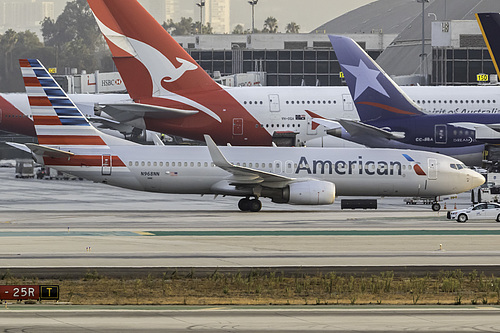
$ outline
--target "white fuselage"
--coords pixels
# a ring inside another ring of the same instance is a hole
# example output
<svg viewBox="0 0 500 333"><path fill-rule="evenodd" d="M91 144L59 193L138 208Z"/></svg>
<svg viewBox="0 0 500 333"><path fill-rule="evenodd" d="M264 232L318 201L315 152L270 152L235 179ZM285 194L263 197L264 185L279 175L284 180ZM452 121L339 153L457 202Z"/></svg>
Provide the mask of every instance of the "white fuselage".
<svg viewBox="0 0 500 333"><path fill-rule="evenodd" d="M274 147L218 147L230 162L246 167L292 178L300 178L322 180L334 183L338 196L435 196L462 192L479 185L480 175L469 169L456 170L450 167L451 164L460 164L458 160L435 153L387 149L345 148L296 148ZM221 188L221 182L230 183L231 174L214 165L206 147L150 146L110 145L111 149L105 148L92 148L66 147L65 149L79 155L115 155L123 162L123 166L82 166L52 165L60 170L95 181L132 189L168 193L217 194L238 195L237 190L228 185ZM425 174L416 174L419 167ZM50 166L50 159L46 159L45 163ZM412 161L403 155L411 156ZM277 183L276 188L283 187Z"/></svg>
<svg viewBox="0 0 500 333"><path fill-rule="evenodd" d="M323 117L330 119L350 119L359 120L355 105L347 87L237 87L225 89L253 115L272 136L274 132L291 131L297 132L298 144L306 142L319 136L324 136L325 132L322 126L316 128L310 117L305 111L311 111ZM500 123L500 86L408 86L400 88L406 93L420 106L424 112L431 114L464 113L490 113L499 114ZM342 141L338 140L340 146Z"/></svg>
<svg viewBox="0 0 500 333"><path fill-rule="evenodd" d="M324 127L316 125L305 111L311 111L323 117L330 119L337 119L341 118L359 120L357 112L347 87L236 87L232 88L226 87L227 92L252 115L271 136L280 132L296 132L297 145L305 144L318 146L352 147L360 145L330 136L324 141L309 141L326 135ZM401 87L427 113L435 114L452 113L487 113L500 114L500 86L449 86L426 87ZM89 94L76 94L69 96L86 116L94 116L94 104L130 102L130 97L126 94L93 95ZM0 94L24 114L31 118L31 111L25 94ZM247 129L243 123L241 135L245 136ZM250 143L252 138L249 134L247 139Z"/></svg>

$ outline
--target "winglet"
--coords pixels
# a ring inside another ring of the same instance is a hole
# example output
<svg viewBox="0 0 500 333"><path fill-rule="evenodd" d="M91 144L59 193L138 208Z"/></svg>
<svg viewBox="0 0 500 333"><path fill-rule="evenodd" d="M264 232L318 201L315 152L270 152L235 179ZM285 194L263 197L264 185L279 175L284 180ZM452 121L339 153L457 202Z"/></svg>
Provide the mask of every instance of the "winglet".
<svg viewBox="0 0 500 333"><path fill-rule="evenodd" d="M416 115L424 115L420 107L411 100L383 70L355 41L348 37L329 35L329 37L333 47L359 114L361 121L366 122L373 120L400 118Z"/></svg>
<svg viewBox="0 0 500 333"><path fill-rule="evenodd" d="M227 160L211 137L205 133L204 137L211 156L212 160L216 166L217 166L224 169L225 168L232 167L233 165L228 161Z"/></svg>

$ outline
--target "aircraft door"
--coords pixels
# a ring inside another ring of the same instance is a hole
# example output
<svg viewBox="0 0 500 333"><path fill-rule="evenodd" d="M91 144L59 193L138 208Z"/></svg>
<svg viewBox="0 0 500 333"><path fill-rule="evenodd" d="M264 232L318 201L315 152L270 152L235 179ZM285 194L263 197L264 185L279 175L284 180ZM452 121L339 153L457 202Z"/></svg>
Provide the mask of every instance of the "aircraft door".
<svg viewBox="0 0 500 333"><path fill-rule="evenodd" d="M271 94L270 96L269 94L269 108L271 112L279 112L280 110L280 108L279 95L275 94Z"/></svg>
<svg viewBox="0 0 500 333"><path fill-rule="evenodd" d="M243 118L233 118L233 135L243 135Z"/></svg>
<svg viewBox="0 0 500 333"><path fill-rule="evenodd" d="M350 94L342 94L343 105L344 111L353 111L354 109L354 104L352 98Z"/></svg>
<svg viewBox="0 0 500 333"><path fill-rule="evenodd" d="M447 142L447 125L443 124L439 125L435 125L435 143L442 144L446 144Z"/></svg>
<svg viewBox="0 0 500 333"><path fill-rule="evenodd" d="M278 160L275 160L273 164L273 169L274 173L279 174L283 173L282 172L282 162Z"/></svg>
<svg viewBox="0 0 500 333"><path fill-rule="evenodd" d="M112 169L112 156L110 155L102 155L102 175L111 175Z"/></svg>
<svg viewBox="0 0 500 333"><path fill-rule="evenodd" d="M431 180L436 180L437 178L437 170L438 172L437 160L433 158L429 158L428 161L428 179Z"/></svg>

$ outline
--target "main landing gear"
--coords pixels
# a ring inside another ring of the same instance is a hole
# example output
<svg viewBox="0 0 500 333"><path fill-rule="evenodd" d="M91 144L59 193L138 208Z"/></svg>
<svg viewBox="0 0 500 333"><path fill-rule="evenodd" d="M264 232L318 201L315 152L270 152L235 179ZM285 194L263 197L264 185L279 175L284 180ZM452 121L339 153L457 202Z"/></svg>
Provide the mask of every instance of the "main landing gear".
<svg viewBox="0 0 500 333"><path fill-rule="evenodd" d="M241 199L238 204L238 208L242 211L247 211L256 212L260 211L262 207L262 203L261 202L258 198L252 199L248 197Z"/></svg>
<svg viewBox="0 0 500 333"><path fill-rule="evenodd" d="M441 209L441 205L437 202L433 202L431 208L432 206L432 210L435 211L439 211Z"/></svg>

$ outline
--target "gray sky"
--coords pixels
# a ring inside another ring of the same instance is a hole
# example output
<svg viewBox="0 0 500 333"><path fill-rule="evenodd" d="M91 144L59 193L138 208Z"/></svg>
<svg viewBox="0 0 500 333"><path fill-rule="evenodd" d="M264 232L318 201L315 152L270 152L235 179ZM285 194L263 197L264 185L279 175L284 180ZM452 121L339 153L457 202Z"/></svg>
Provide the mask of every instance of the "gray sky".
<svg viewBox="0 0 500 333"><path fill-rule="evenodd" d="M301 26L300 32L309 32L326 22L349 11L374 1L376 0L260 0L255 7L255 27L261 29L264 21L267 17L272 16L278 20L279 31L284 32L285 25L293 21ZM231 27L233 28L236 24L241 23L247 28L251 28L251 7L247 0L231 0Z"/></svg>
<svg viewBox="0 0 500 333"><path fill-rule="evenodd" d="M328 21L349 11L377 0L260 0L255 7L255 24L256 28L261 29L266 18L270 16L275 17L278 21L279 32L284 32L286 25L292 21L300 25L300 32L307 33ZM231 30L238 24L242 24L247 29L251 28L251 7L247 0L230 0L231 10ZM200 0L182 0L179 16L194 17L195 21L199 19L199 11L196 5ZM56 18L61 13L65 5L68 0L50 0L55 2L55 10ZM161 0L138 0L144 4ZM4 0L6 1L14 1L16 0ZM4 1L0 0L0 4Z"/></svg>

